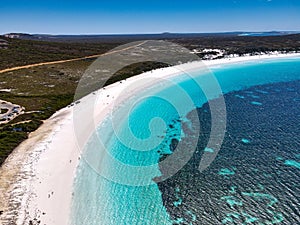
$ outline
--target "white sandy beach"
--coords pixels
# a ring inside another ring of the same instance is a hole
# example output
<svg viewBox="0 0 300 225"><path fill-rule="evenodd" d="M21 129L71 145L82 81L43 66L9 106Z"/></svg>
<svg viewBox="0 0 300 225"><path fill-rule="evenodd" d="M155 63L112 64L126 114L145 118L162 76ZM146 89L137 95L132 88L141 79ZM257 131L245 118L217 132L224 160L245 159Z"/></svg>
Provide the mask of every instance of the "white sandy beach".
<svg viewBox="0 0 300 225"><path fill-rule="evenodd" d="M70 209L72 198L73 183L80 157L80 149L82 146L77 142L74 130L74 122L73 118L75 105L59 110L37 130L31 134L29 139L20 144L6 161L0 169L1 179L7 181L0 186L0 201L9 199L10 204L4 205L0 210L4 211L2 216L0 216L0 224L9 224L5 222L15 220L17 225L28 224L30 220L35 224L34 219L44 225L69 225ZM87 96L80 100L80 106L82 117L84 118L86 106L95 104L94 113L94 120L95 124L100 124L109 114L114 107L130 95L137 93L140 89L153 84L161 78L167 78L177 75L182 72L173 67L170 67L148 72L111 85ZM233 58L228 58L209 61L194 62L181 65L179 68L185 71L192 71L204 65L210 67L234 63L242 63L248 61L253 61L276 58L293 57L300 57L300 54L291 54L248 56ZM82 134L82 140L86 141L93 132L92 125L88 123L83 125L81 131L76 130L77 134ZM140 88L133 90L132 88L137 81ZM143 79L151 77L151 82L143 82ZM122 92L122 99L118 98ZM126 97L124 95L126 89ZM17 203L19 207L15 207Z"/></svg>

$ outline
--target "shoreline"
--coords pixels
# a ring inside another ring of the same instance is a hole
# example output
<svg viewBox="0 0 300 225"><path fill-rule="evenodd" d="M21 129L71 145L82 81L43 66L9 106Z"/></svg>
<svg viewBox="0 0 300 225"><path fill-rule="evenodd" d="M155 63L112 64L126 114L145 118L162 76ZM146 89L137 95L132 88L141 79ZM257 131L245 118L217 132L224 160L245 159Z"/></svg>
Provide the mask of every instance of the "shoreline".
<svg viewBox="0 0 300 225"><path fill-rule="evenodd" d="M75 106L64 108L58 111L41 125L37 130L30 134L29 138L20 144L7 159L0 169L1 178L0 193L0 201L7 205L1 205L0 211L4 211L2 216L0 213L0 224L7 225L9 221L15 221L16 224L28 224L30 220L36 225L38 220L41 224L54 225L64 225L69 224L69 219L71 208L73 184L80 158L80 153L74 131L74 126L73 115ZM85 114L85 105L97 102L94 112L96 112L95 118L96 125L104 120L113 109L114 105L117 105L122 101L117 97L135 82L141 82L146 86L139 86L138 90L131 88L123 99L138 92L145 87L150 86L156 83L161 79L165 79L176 76L181 73L178 68L190 71L196 70L204 66L209 67L263 60L300 57L300 53L294 53L292 54L278 54L247 56L219 59L207 61L196 61L176 66L153 70L127 79L124 81L115 83L88 95L80 100L79 106L82 108L79 113ZM83 126L82 135L83 142L88 140L89 136L94 131L89 129L91 124L87 124ZM152 83L146 82L141 80L148 77L153 78Z"/></svg>

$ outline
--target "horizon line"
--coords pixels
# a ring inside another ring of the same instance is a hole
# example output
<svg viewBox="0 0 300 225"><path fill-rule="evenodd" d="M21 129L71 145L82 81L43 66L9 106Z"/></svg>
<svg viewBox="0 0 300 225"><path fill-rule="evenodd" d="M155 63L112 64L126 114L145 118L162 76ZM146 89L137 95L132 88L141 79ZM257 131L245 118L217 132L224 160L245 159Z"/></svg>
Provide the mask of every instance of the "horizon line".
<svg viewBox="0 0 300 225"><path fill-rule="evenodd" d="M57 34L53 33L36 33L16 32L12 32L4 33L0 34L1 36L12 34L36 35L61 36L105 36L132 35L152 35L173 34L212 34L241 33L269 33L276 32L281 33L279 32L292 33L300 33L300 29L299 31L295 30L268 30L260 31L262 30L254 31L242 31L236 30L234 31L223 31L203 32L162 32L132 33L82 33L72 33L68 34L58 33Z"/></svg>

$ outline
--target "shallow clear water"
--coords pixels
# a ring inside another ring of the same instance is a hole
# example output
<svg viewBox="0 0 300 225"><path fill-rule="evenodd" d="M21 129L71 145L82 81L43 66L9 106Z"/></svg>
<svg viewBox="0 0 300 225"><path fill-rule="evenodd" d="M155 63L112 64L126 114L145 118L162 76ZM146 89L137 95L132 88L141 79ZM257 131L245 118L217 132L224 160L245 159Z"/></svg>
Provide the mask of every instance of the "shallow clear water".
<svg viewBox="0 0 300 225"><path fill-rule="evenodd" d="M223 224L293 224L299 216L299 185L291 183L299 177L299 145L296 127L288 124L300 124L296 106L300 104L299 82L300 78L300 59L274 60L228 65L212 69L223 92L227 109L227 130L223 144L217 157L208 169L201 173L198 169L199 161L204 152L211 155L215 149L205 147L210 130L210 109L206 101L219 97L212 88L202 91L193 80L181 80L174 78L176 84L135 104L127 118L118 119L116 124L112 124L108 121L99 127L86 146L85 159L94 158L99 167L93 168L84 159L80 164L74 187L74 196L72 208L72 224L106 224ZM193 156L177 174L158 184L153 179L165 173L157 163L173 152L177 143L190 138L198 140L197 149ZM196 114L200 118L202 131L195 137L191 137L194 133L192 121ZM197 82L206 87L212 85L207 75L197 77ZM178 93L178 87L193 100L194 108ZM97 140L105 140L106 154L103 158ZM276 194L285 191L289 196ZM281 97L290 101L277 101ZM294 146L293 152L287 147ZM295 139L291 141L290 133ZM285 146L286 142L293 143Z"/></svg>

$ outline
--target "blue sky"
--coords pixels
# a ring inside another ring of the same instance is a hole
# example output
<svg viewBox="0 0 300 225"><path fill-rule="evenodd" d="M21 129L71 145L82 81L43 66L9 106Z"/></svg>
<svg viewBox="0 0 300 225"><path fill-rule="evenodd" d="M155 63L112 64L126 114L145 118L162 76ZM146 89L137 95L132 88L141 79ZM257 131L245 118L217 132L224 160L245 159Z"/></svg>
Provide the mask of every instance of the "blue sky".
<svg viewBox="0 0 300 225"><path fill-rule="evenodd" d="M128 1L100 0L96 1L60 0L8 0L0 2L0 33L16 32L35 33L62 34L93 34L138 33L185 32L208 32L241 31L300 30L300 0L295 0L186 0L188 1L181 0L165 1L161 0L141 1L130 0Z"/></svg>

